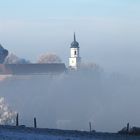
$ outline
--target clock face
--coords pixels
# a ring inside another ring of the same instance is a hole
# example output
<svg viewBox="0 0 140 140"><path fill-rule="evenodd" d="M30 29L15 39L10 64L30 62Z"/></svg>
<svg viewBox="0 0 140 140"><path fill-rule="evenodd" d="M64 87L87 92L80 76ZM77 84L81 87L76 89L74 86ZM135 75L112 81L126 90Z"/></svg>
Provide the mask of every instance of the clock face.
<svg viewBox="0 0 140 140"><path fill-rule="evenodd" d="M76 60L75 59L71 59L70 62L71 65L74 66L76 65Z"/></svg>
<svg viewBox="0 0 140 140"><path fill-rule="evenodd" d="M74 60L72 60L72 63L74 63Z"/></svg>

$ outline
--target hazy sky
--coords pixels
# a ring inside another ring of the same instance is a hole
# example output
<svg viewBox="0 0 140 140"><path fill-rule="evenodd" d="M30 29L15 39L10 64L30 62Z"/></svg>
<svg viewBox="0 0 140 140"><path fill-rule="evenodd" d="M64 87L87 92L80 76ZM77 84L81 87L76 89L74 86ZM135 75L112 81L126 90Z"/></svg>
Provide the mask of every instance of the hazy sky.
<svg viewBox="0 0 140 140"><path fill-rule="evenodd" d="M139 47L140 42L139 38L140 34L140 0L68 0L23 0L0 0L0 43L6 48L20 57L23 57L35 62L39 55L45 52L54 52L58 54L66 64L68 63L69 51L69 46L72 41L73 37L73 33L75 30L81 49L81 54L83 61L88 61L97 63L103 67L105 71L114 72L121 72L125 73L125 71L129 74L139 72L140 68L140 64L138 63L140 51Z"/></svg>

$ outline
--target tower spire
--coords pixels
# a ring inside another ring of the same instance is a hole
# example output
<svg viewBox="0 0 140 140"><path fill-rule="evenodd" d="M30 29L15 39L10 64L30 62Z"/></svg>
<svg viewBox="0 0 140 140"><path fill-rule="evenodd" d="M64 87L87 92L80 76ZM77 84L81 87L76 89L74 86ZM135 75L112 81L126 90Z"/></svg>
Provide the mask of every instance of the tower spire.
<svg viewBox="0 0 140 140"><path fill-rule="evenodd" d="M76 42L76 36L74 31L74 42Z"/></svg>
<svg viewBox="0 0 140 140"><path fill-rule="evenodd" d="M76 36L74 31L74 35L73 38L74 36L74 41L71 43L70 52L69 65L70 69L77 70L79 67L80 69L81 59L79 52L79 44L76 40Z"/></svg>

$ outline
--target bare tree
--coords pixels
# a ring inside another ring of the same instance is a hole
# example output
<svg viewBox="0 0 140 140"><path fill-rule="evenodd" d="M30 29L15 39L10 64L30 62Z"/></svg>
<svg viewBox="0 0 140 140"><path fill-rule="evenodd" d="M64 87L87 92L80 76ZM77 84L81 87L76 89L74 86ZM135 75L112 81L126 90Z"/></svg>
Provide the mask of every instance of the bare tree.
<svg viewBox="0 0 140 140"><path fill-rule="evenodd" d="M53 53L47 53L42 55L41 55L38 60L37 62L40 63L61 63L61 61L60 57Z"/></svg>
<svg viewBox="0 0 140 140"><path fill-rule="evenodd" d="M88 63L83 63L80 65L81 69L86 70L95 70L100 71L101 69L101 67L95 63L90 62Z"/></svg>
<svg viewBox="0 0 140 140"><path fill-rule="evenodd" d="M4 62L4 64L26 64L30 63L30 62L22 58L17 57L15 54L11 53L12 54L9 54L6 58Z"/></svg>

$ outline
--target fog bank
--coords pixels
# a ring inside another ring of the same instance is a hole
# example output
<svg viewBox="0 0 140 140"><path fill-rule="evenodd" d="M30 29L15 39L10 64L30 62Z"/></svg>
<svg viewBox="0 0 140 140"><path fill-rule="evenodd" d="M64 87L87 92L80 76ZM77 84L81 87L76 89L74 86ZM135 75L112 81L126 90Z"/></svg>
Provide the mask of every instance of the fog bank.
<svg viewBox="0 0 140 140"><path fill-rule="evenodd" d="M104 131L115 132L121 129L128 122L133 125L140 126L139 116L140 114L138 111L139 109L139 102L140 94L139 96L140 87L139 85L140 79L131 79L123 75L117 74L112 74L108 75L102 72L94 71L83 70L83 71L74 72L70 72L59 75L50 75L22 76L15 76L9 77L0 82L0 90L1 88L0 96L5 98L10 106L16 111L20 113L20 123L29 126L33 126L33 117L37 117L38 127L56 128L67 129L89 130L88 125L89 121L93 122L92 123L93 129L100 131Z"/></svg>

